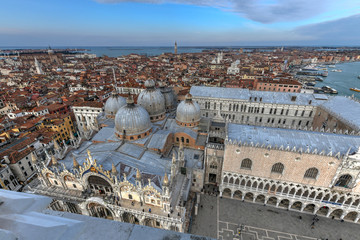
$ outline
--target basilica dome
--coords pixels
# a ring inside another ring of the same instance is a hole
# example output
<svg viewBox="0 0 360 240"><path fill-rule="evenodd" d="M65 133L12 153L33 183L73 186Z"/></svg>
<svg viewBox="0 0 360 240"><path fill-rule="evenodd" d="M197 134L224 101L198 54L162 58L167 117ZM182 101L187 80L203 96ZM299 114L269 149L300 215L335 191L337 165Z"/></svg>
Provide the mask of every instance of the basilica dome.
<svg viewBox="0 0 360 240"><path fill-rule="evenodd" d="M172 89L170 88L165 87L165 84L162 82L159 83L160 91L163 95L165 99L165 107L167 112L169 112L175 109L176 105L176 98L174 93Z"/></svg>
<svg viewBox="0 0 360 240"><path fill-rule="evenodd" d="M150 121L155 122L161 120L165 118L165 99L163 95L159 90L155 88L155 82L152 80L147 80L145 83L146 90L142 91L139 95L137 101L139 105L146 109L150 116Z"/></svg>
<svg viewBox="0 0 360 240"><path fill-rule="evenodd" d="M198 125L200 121L201 116L200 109L199 105L196 102L192 101L192 95L188 93L185 97L185 100L180 103L177 108L176 115L176 121L179 125L187 127L193 127Z"/></svg>
<svg viewBox="0 0 360 240"><path fill-rule="evenodd" d="M108 99L105 104L105 111L106 117L110 118L114 118L118 110L122 107L126 105L126 99L120 96L115 92L113 92L111 96Z"/></svg>
<svg viewBox="0 0 360 240"><path fill-rule="evenodd" d="M131 96L126 100L127 104L123 107L119 109L115 117L115 134L121 139L134 140L143 138L149 135L151 131L151 124L149 115L147 111L142 107L134 104L133 98Z"/></svg>

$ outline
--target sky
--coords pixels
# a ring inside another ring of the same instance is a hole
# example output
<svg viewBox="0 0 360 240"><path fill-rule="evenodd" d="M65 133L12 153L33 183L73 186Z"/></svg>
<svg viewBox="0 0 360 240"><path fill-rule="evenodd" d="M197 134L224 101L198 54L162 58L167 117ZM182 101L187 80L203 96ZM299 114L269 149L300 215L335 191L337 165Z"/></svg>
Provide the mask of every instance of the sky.
<svg viewBox="0 0 360 240"><path fill-rule="evenodd" d="M150 46L172 46L176 40L179 46L220 46L313 45L327 45L360 46L360 0L135 0L129 1L119 0L0 0L0 46Z"/></svg>

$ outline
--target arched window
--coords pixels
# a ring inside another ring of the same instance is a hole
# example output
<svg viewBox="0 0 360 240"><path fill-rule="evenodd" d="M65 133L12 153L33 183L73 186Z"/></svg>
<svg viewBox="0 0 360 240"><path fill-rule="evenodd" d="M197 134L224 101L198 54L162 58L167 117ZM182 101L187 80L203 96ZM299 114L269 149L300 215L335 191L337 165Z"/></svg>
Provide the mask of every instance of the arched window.
<svg viewBox="0 0 360 240"><path fill-rule="evenodd" d="M186 139L186 143L189 144L189 139Z"/></svg>
<svg viewBox="0 0 360 240"><path fill-rule="evenodd" d="M185 143L184 142L184 137L181 137L181 142Z"/></svg>
<svg viewBox="0 0 360 240"><path fill-rule="evenodd" d="M252 165L252 161L248 158L244 159L243 159L241 163L241 169L251 169Z"/></svg>
<svg viewBox="0 0 360 240"><path fill-rule="evenodd" d="M273 165L271 171L273 173L278 173L282 174L284 169L284 165L281 163L277 163Z"/></svg>
<svg viewBox="0 0 360 240"><path fill-rule="evenodd" d="M176 141L179 142L179 137L176 137Z"/></svg>
<svg viewBox="0 0 360 240"><path fill-rule="evenodd" d="M318 170L317 168L310 168L307 170L306 171L304 175L304 178L309 178L316 179L319 171Z"/></svg>
<svg viewBox="0 0 360 240"><path fill-rule="evenodd" d="M349 183L351 182L352 178L352 176L348 174L340 176L335 185L336 186L347 188L349 188Z"/></svg>

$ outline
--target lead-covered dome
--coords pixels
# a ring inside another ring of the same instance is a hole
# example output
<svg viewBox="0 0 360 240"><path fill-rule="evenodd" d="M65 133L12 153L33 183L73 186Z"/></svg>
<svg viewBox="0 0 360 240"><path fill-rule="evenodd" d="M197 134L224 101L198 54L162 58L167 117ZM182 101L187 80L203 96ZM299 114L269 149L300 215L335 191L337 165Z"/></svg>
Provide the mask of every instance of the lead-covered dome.
<svg viewBox="0 0 360 240"><path fill-rule="evenodd" d="M113 92L111 96L108 99L105 104L105 111L106 117L110 118L114 118L118 110L122 107L126 105L126 99L120 96L115 92Z"/></svg>
<svg viewBox="0 0 360 240"><path fill-rule="evenodd" d="M171 112L171 111L175 110L176 106L176 97L174 93L172 88L165 87L165 84L162 82L159 83L160 91L163 95L165 99L165 108L167 112Z"/></svg>
<svg viewBox="0 0 360 240"><path fill-rule="evenodd" d="M192 101L192 95L188 93L185 97L185 100L180 103L177 108L176 115L176 120L179 125L189 127L193 127L198 125L200 121L201 116L200 109L199 105L195 102Z"/></svg>
<svg viewBox="0 0 360 240"><path fill-rule="evenodd" d="M165 118L165 99L163 95L159 90L155 88L155 82L152 80L147 80L145 83L146 90L142 91L139 95L137 101L139 105L146 109L150 116L150 121L155 122L161 120Z"/></svg>
<svg viewBox="0 0 360 240"><path fill-rule="evenodd" d="M133 140L140 139L148 136L151 131L151 124L149 115L146 110L142 107L134 104L133 98L130 96L126 101L127 105L119 109L115 117L115 133L118 137L122 139Z"/></svg>

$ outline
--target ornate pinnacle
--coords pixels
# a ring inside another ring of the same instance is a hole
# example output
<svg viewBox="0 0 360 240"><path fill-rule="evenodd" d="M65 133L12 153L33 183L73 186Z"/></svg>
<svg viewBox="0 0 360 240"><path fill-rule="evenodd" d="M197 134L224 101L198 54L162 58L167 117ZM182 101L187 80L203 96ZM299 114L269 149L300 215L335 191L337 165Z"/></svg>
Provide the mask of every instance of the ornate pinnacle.
<svg viewBox="0 0 360 240"><path fill-rule="evenodd" d="M55 150L59 150L60 148L56 140L54 140L54 148Z"/></svg>
<svg viewBox="0 0 360 240"><path fill-rule="evenodd" d="M163 185L165 186L168 186L169 182L169 181L166 171L165 173L163 181Z"/></svg>
<svg viewBox="0 0 360 240"><path fill-rule="evenodd" d="M172 161L173 164L176 163L176 156L175 152L173 152Z"/></svg>
<svg viewBox="0 0 360 240"><path fill-rule="evenodd" d="M136 179L140 181L141 179L141 174L138 168L136 174Z"/></svg>
<svg viewBox="0 0 360 240"><path fill-rule="evenodd" d="M179 150L183 150L183 143L181 142L180 141Z"/></svg>
<svg viewBox="0 0 360 240"><path fill-rule="evenodd" d="M74 155L73 157L73 168L79 168L79 164L76 159Z"/></svg>
<svg viewBox="0 0 360 240"><path fill-rule="evenodd" d="M34 152L31 152L31 159L33 164L36 164L37 160L36 156L35 156Z"/></svg>
<svg viewBox="0 0 360 240"><path fill-rule="evenodd" d="M51 158L52 164L53 165L57 165L58 163L57 159L56 158L53 154Z"/></svg>
<svg viewBox="0 0 360 240"><path fill-rule="evenodd" d="M113 175L117 175L118 173L118 172L113 162L112 165L112 170L111 171Z"/></svg>

